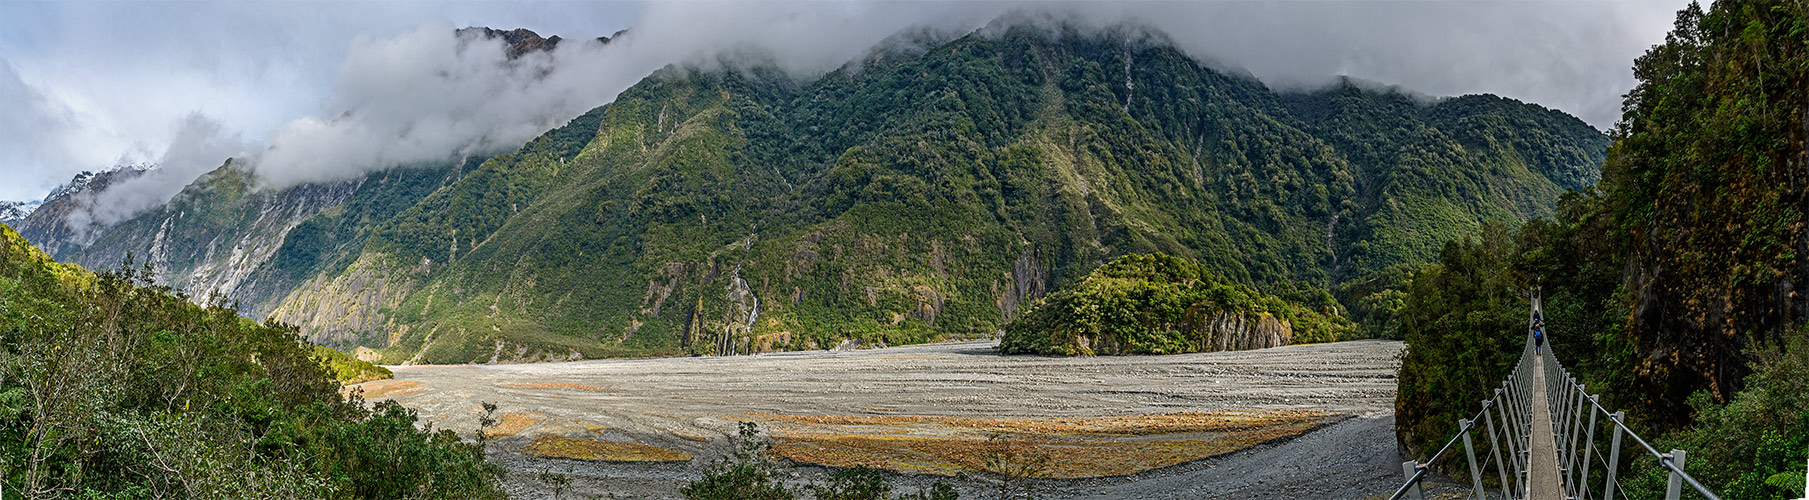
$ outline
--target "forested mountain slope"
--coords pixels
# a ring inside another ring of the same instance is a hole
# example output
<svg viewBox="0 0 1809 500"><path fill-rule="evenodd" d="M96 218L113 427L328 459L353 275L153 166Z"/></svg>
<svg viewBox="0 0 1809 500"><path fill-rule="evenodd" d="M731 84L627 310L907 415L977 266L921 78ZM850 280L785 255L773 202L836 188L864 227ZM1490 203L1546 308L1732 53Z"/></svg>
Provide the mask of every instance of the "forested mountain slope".
<svg viewBox="0 0 1809 500"><path fill-rule="evenodd" d="M848 339L895 344L955 335L991 335L1037 298L1122 254L1159 252L1195 261L1232 282L1263 288L1335 290L1350 304L1376 291L1357 287L1396 265L1430 261L1445 240L1473 233L1482 221L1547 216L1560 193L1593 181L1607 137L1562 112L1488 95L1432 100L1348 81L1308 94L1278 94L1253 79L1203 65L1152 34L1129 28L1103 30L1003 21L953 41L904 37L837 71L803 82L759 62L661 69L617 98L512 152L453 170L410 170L407 194L375 211L328 208L292 229L254 277L256 291L235 295L322 343L373 347L389 362L503 361L646 354L723 353L834 346ZM148 222L116 241L147 241Z"/></svg>
<svg viewBox="0 0 1809 500"><path fill-rule="evenodd" d="M1484 95L1429 103L1345 84L1313 94L1282 96L1252 80L1205 67L1171 46L1121 32L1054 31L1004 23L954 41L888 47L847 68L802 84L756 64L728 71L668 67L601 107L512 153L496 157L379 227L355 263L315 276L285 300L273 317L300 325L318 340L377 347L389 361L450 362L827 347L851 338L873 343L917 342L949 334L990 334L1043 292L1081 277L1112 256L1159 251L1195 260L1235 281L1262 286L1300 282L1322 289L1392 264L1429 259L1442 240L1474 231L1480 221L1546 215L1558 194L1592 175L1606 138L1563 113ZM1346 156L1339 143L1367 148L1360 163Z"/></svg>

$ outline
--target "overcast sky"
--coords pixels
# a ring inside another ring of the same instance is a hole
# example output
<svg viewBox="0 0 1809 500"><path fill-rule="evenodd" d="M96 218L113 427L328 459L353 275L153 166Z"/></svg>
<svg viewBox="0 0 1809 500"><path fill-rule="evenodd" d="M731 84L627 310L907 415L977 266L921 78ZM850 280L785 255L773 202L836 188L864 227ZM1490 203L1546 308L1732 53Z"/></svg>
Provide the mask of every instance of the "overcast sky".
<svg viewBox="0 0 1809 500"><path fill-rule="evenodd" d="M1061 10L1101 24L1130 20L1155 25L1195 57L1245 69L1277 88L1313 87L1343 74L1441 96L1490 92L1561 109L1605 130L1619 117L1620 96L1632 87L1631 60L1662 39L1685 0L1479 1L1474 0L1025 3L829 1L795 2L584 2L401 1L373 3L285 1L0 1L0 200L34 200L80 171L138 162L162 162L167 173L143 182L143 196L114 210L117 218L166 199L188 181L229 157L259 157L257 172L271 185L341 178L371 169L434 159L464 151L516 145L599 104L664 64L715 57L725 51L764 50L801 76L830 69L901 29L921 24L958 32L975 28L1003 13L1026 8ZM571 44L512 66L501 64L500 48L456 40L450 29L463 26L526 27L546 36L586 39L633 27L632 34L604 48Z"/></svg>

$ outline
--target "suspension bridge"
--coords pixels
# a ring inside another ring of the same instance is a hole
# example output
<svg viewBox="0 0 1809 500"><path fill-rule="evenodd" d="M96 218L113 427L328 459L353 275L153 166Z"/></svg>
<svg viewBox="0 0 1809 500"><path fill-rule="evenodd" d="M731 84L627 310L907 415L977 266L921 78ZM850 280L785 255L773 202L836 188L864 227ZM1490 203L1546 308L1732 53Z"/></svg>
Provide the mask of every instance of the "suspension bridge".
<svg viewBox="0 0 1809 500"><path fill-rule="evenodd" d="M1721 498L1686 472L1686 450L1659 451L1626 425L1624 412L1610 411L1601 405L1599 394L1592 394L1567 371L1548 346L1541 346L1536 337L1550 335L1544 331L1541 299L1533 296L1525 346L1517 365L1474 415L1456 422L1459 432L1427 460L1402 463L1406 480L1389 499L1423 500L1422 483L1429 475L1428 467L1448 456L1461 441L1475 498L1479 500L1490 498L1551 500L1628 498L1617 480L1625 442L1632 441L1632 452L1649 454L1669 473L1665 500L1678 500L1688 488L1708 500ZM1493 472L1501 488L1492 492L1484 489L1484 475ZM1486 439L1484 466L1478 467L1478 442ZM1809 500L1809 478L1801 500Z"/></svg>

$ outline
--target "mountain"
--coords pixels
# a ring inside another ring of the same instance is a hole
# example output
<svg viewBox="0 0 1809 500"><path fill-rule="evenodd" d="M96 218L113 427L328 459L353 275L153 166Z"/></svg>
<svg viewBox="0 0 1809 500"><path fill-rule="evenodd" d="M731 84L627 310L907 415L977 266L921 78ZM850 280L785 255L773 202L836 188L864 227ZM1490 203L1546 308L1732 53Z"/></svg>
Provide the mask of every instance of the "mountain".
<svg viewBox="0 0 1809 500"><path fill-rule="evenodd" d="M331 260L342 244L357 248L366 236L354 222L386 219L446 182L455 169L429 166L391 169L340 182L305 184L277 190L258 189L254 176L240 164L232 162L202 176L167 203L112 227L81 249L65 251L61 259L92 268L114 268L129 257L152 265L160 282L175 285L202 301L221 299L237 304L242 313L260 317L300 280L299 276L323 260ZM284 259L272 261L280 252Z"/></svg>
<svg viewBox="0 0 1809 500"><path fill-rule="evenodd" d="M1081 279L1112 257L1159 252L1194 261L1229 282L1264 290L1333 290L1400 265L1430 261L1446 239L1473 233L1482 222L1548 215L1559 195L1593 180L1607 141L1602 133L1561 112L1490 95L1434 100L1346 80L1315 92L1282 94L1246 77L1205 66L1154 34L1129 28L1094 31L1004 20L956 40L892 42L834 72L802 81L761 63L726 63L723 68L667 67L593 110L511 152L468 166L406 170L421 176L379 210L330 203L280 237L280 246L251 271L233 271L272 285L234 296L324 344L369 347L386 362L489 362L686 353L733 353L831 347L850 339L880 345L993 334L1041 295ZM103 253L147 252L161 223L147 220L101 240L125 243ZM187 238L164 255L204 253L214 239ZM197 181L193 204L216 194Z"/></svg>
<svg viewBox="0 0 1809 500"><path fill-rule="evenodd" d="M90 210L96 196L115 184L140 176L155 167L147 164L122 166L98 172L85 171L51 191L38 207L16 224L10 223L21 235L53 257L65 259L64 252L79 249L108 228L99 221L95 221Z"/></svg>
<svg viewBox="0 0 1809 500"><path fill-rule="evenodd" d="M556 35L544 38L535 32L524 28L509 30L501 30L485 27L468 27L455 30L458 35L480 36L486 39L502 39L507 47L507 55L509 59L516 59L531 52L540 51L549 52L555 49L564 39ZM592 39L600 44L607 44L625 34L628 30L621 30L610 36L600 36Z"/></svg>
<svg viewBox="0 0 1809 500"><path fill-rule="evenodd" d="M232 161L196 179L169 202L110 227L89 226L85 207L118 181L143 173L149 166L135 166L99 173L85 172L50 194L40 216L19 224L21 234L60 260L96 269L114 268L130 257L153 266L160 281L184 290L199 301L218 299L237 304L247 316L262 317L317 264L362 247L367 227L396 213L445 182L464 160L449 160L442 164L401 167L339 182L309 184L272 191L261 189L245 165ZM460 35L503 40L512 59L533 51L550 51L560 42L558 37L544 38L527 29L464 28ZM300 231L289 246L284 246L291 230ZM283 261L270 262L271 258L287 248Z"/></svg>
<svg viewBox="0 0 1809 500"><path fill-rule="evenodd" d="M4 224L10 226L18 225L43 203L39 200L32 201L16 202L10 201L0 201L0 224Z"/></svg>

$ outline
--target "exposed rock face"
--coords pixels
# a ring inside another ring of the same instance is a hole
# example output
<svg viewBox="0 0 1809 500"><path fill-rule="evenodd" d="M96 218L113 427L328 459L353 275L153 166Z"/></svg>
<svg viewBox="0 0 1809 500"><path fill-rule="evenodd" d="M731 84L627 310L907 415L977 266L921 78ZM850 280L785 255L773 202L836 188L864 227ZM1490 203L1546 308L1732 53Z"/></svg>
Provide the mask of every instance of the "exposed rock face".
<svg viewBox="0 0 1809 500"><path fill-rule="evenodd" d="M396 338L407 331L406 327L392 329L391 321L383 311L396 308L416 286L418 273L392 268L381 254L366 254L337 276L317 276L302 284L270 312L270 319L300 327L310 342L328 345L349 345L359 342L362 336L376 332L393 331L383 342L368 342L363 345L383 347L393 344Z"/></svg>
<svg viewBox="0 0 1809 500"><path fill-rule="evenodd" d="M1268 314L1255 314L1225 313L1221 312L1212 316L1201 335L1202 351L1228 351L1256 349L1283 346L1291 343L1293 334L1291 325Z"/></svg>
<svg viewBox="0 0 1809 500"><path fill-rule="evenodd" d="M462 37L470 36L488 39L502 39L507 46L507 54L510 59L515 59L533 51L553 51L562 40L558 35L548 38L544 38L532 31L524 28L519 28L512 30L498 30L486 27L468 27L456 30L457 34Z"/></svg>
<svg viewBox="0 0 1809 500"><path fill-rule="evenodd" d="M553 51L564 39L557 35L543 38L535 32L524 28L519 28L511 30L501 30L485 27L469 27L456 30L459 36L480 36L486 39L501 39L507 44L507 55L509 59L516 59L529 53L538 51L549 52ZM597 43L608 44L613 37L600 37L594 39ZM624 34L626 30L616 32L614 36L619 37Z"/></svg>
<svg viewBox="0 0 1809 500"><path fill-rule="evenodd" d="M255 271L277 253L290 229L325 209L345 202L364 180L300 185L281 190L259 190L249 173L232 164L203 175L170 202L119 224L85 247L64 258L92 269L116 267L129 255L154 266L160 282L183 290L198 300L207 301L216 298L238 303L248 313L267 309L278 296L264 286L264 294L256 294Z"/></svg>
<svg viewBox="0 0 1809 500"><path fill-rule="evenodd" d="M1039 262L1034 248L1028 248L1014 262L1009 282L1002 291L995 290L999 297L996 303L1001 315L1001 323L1016 319L1020 310L1045 294L1047 269Z"/></svg>
<svg viewBox="0 0 1809 500"><path fill-rule="evenodd" d="M1187 331L1175 334L1188 339L1192 345L1185 351L1190 352L1236 351L1269 348L1288 345L1292 342L1293 332L1290 324L1267 313L1243 313L1222 311L1207 316L1204 321L1189 326ZM1083 352L1100 355L1113 355L1132 354L1122 339L1091 335L1076 335L1074 345L1079 346Z"/></svg>

